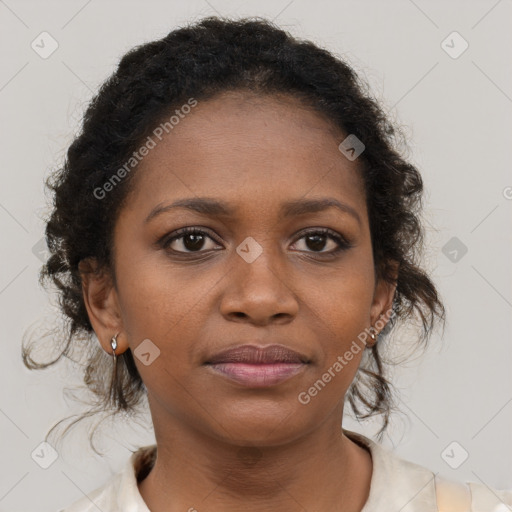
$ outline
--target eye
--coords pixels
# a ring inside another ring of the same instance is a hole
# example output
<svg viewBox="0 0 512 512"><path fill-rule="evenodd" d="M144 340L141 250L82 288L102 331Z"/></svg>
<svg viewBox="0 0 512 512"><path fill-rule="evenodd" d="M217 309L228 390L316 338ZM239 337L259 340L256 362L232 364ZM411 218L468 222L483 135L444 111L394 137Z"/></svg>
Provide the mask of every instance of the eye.
<svg viewBox="0 0 512 512"><path fill-rule="evenodd" d="M214 240L206 231L192 227L187 227L179 230L171 237L164 240L162 246L165 250L170 248L175 252L181 253L200 252L204 247L206 239ZM175 247L171 248L171 243L178 241L180 242L174 245L185 247L185 250L179 250Z"/></svg>
<svg viewBox="0 0 512 512"><path fill-rule="evenodd" d="M339 234L327 228L316 228L308 231L301 236L296 242L303 240L306 247L306 251L316 253L332 256L343 250L349 249L353 245ZM209 247L205 247L207 240L214 241L213 237L205 230L194 227L186 227L177 231L170 237L164 239L161 245L164 249L169 249L176 253L198 253L207 251ZM323 250L329 241L333 242L334 248L327 251ZM170 247L175 241L175 247ZM215 250L214 246L209 248ZM180 250L180 246L185 249Z"/></svg>
<svg viewBox="0 0 512 512"><path fill-rule="evenodd" d="M305 233L298 241L304 240L304 245L308 248L313 250L308 252L319 253L331 256L349 248L353 246L342 236L337 233L326 228L316 228ZM323 251L329 240L334 243L330 243L335 247L331 250Z"/></svg>

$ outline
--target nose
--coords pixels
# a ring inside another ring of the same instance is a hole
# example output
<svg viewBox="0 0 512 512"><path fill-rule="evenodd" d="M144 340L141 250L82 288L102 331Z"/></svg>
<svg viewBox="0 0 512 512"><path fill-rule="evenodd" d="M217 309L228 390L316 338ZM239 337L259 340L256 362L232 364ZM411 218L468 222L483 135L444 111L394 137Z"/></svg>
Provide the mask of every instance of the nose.
<svg viewBox="0 0 512 512"><path fill-rule="evenodd" d="M232 270L228 275L228 284L222 296L220 307L221 313L227 320L253 323L255 325L263 326L273 323L288 323L297 315L299 304L294 290L289 280L287 271L276 262L278 257L264 250L256 260L250 263L236 255Z"/></svg>

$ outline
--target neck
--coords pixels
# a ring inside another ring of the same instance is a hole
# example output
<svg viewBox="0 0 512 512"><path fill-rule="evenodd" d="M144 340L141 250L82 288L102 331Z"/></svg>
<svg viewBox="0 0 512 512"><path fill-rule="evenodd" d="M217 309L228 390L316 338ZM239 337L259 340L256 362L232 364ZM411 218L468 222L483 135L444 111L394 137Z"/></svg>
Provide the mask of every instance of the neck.
<svg viewBox="0 0 512 512"><path fill-rule="evenodd" d="M367 500L371 481L372 463L369 452L348 438L339 427L341 421L323 423L321 428L291 442L274 446L243 446L213 439L187 426L175 425L171 430L166 425L165 436L158 435L156 427L158 452L155 464L148 476L139 485L140 494L152 512L171 512L178 510L219 511L228 512L242 509L254 512L269 511L337 510L342 508L346 512L359 512Z"/></svg>

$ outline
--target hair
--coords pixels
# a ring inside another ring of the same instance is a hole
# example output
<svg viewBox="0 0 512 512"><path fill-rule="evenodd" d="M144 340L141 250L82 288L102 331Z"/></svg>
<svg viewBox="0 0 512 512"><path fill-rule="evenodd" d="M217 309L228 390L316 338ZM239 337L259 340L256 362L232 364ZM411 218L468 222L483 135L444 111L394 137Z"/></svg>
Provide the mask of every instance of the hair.
<svg viewBox="0 0 512 512"><path fill-rule="evenodd" d="M420 265L424 233L421 218L423 184L419 170L400 155L398 138L403 132L388 119L378 101L372 98L367 85L345 61L310 41L295 38L269 21L258 17L237 19L209 17L172 31L163 38L137 46L123 56L113 74L103 83L85 111L80 131L69 147L63 164L46 178L45 185L53 194L53 208L44 230L49 257L40 270L39 281L44 287L49 280L58 288L60 310L67 330L58 358L40 364L31 357L32 347L22 347L22 358L28 369L43 369L64 357L71 359L74 349L87 358L82 366L84 383L94 397L94 407L69 426L97 412L133 413L147 394L130 349L117 357L115 373L111 358L94 340L94 332L85 307L79 263L91 259L99 264L92 272L110 275L115 285L115 270L113 258L113 229L119 213L133 188L136 168L100 199L94 193L114 176L147 137L171 111L193 98L202 102L225 91L250 91L260 94L286 94L313 108L346 134L353 134L365 144L365 150L358 158L365 189L376 277L396 285L391 317L375 345L367 349L358 371L345 397L359 421L380 414L383 426L377 435L381 438L388 425L394 402L394 388L386 376L387 364L382 354L386 343L391 346L397 323L409 324L419 319L415 346L425 348L437 321L445 321L445 309L434 284ZM398 275L394 274L393 261L400 263Z"/></svg>

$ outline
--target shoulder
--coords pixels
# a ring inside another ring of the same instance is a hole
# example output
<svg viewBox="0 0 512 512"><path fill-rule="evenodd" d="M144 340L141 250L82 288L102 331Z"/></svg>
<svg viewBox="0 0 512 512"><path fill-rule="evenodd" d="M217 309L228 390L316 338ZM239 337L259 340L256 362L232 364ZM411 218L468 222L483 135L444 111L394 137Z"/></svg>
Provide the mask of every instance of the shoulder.
<svg viewBox="0 0 512 512"><path fill-rule="evenodd" d="M103 485L90 492L64 509L61 509L57 512L95 512L99 510L113 512L125 512L129 509L134 512L150 512L138 491L137 480L145 477L151 468L156 457L156 444L140 448L132 454L121 470L115 474Z"/></svg>
<svg viewBox="0 0 512 512"><path fill-rule="evenodd" d="M512 509L512 489L508 490L501 490L491 487L479 482L461 482L441 477L436 475L435 481L436 495L438 507L440 511L449 511L494 512L506 512Z"/></svg>
<svg viewBox="0 0 512 512"><path fill-rule="evenodd" d="M96 512L99 510L116 510L116 497L119 490L121 478L121 473L117 473L103 485L92 491L67 507L58 511L59 512Z"/></svg>
<svg viewBox="0 0 512 512"><path fill-rule="evenodd" d="M469 482L467 485L469 486L472 498L473 510L476 512L490 510L493 512L510 512L512 509L512 489L498 489L490 487L482 483Z"/></svg>
<svg viewBox="0 0 512 512"><path fill-rule="evenodd" d="M369 497L362 512L382 512L382 503L388 503L386 510L398 510L406 512L510 512L512 505L512 490L500 490L489 487L483 483L469 482L464 483L443 477L427 468L404 459L389 449L362 435L354 432L345 431L346 435L355 441L363 444L369 449L372 456L373 464L372 480Z"/></svg>

